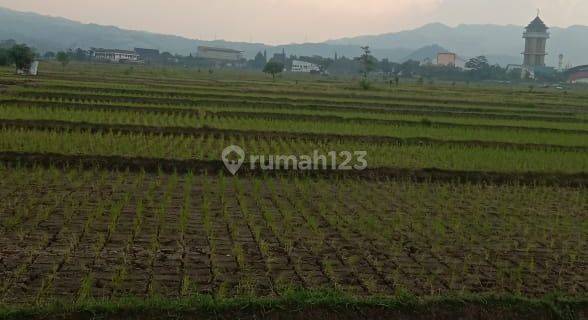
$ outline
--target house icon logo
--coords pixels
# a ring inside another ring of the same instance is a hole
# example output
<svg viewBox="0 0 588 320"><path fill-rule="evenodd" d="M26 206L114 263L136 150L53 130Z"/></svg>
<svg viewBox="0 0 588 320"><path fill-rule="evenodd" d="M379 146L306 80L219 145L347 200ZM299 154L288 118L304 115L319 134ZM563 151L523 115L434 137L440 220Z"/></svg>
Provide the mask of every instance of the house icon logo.
<svg viewBox="0 0 588 320"><path fill-rule="evenodd" d="M235 175L243 164L245 159L245 154L244 150L240 147L235 145L232 145L225 148L222 153L222 160L228 170L234 175Z"/></svg>

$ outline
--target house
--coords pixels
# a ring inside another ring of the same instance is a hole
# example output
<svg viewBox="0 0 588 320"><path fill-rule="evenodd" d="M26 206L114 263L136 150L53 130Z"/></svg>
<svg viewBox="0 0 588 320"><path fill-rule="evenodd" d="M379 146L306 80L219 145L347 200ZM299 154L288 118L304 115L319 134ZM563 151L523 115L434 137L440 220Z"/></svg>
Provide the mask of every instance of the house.
<svg viewBox="0 0 588 320"><path fill-rule="evenodd" d="M291 71L293 72L308 73L319 73L321 68L317 65L309 62L297 60L292 61L292 66Z"/></svg>
<svg viewBox="0 0 588 320"><path fill-rule="evenodd" d="M160 54L159 50L155 49L140 48L136 48L135 47L134 52L139 55L140 58L145 61L154 61L159 59L160 58Z"/></svg>
<svg viewBox="0 0 588 320"><path fill-rule="evenodd" d="M451 66L455 67L456 65L457 56L455 53L445 52L441 52L437 54L437 65L442 66Z"/></svg>
<svg viewBox="0 0 588 320"><path fill-rule="evenodd" d="M243 51L236 50L232 49L222 48L209 47L205 46L199 46L196 56L199 58L206 59L222 61L233 61L235 62L243 60Z"/></svg>
<svg viewBox="0 0 588 320"><path fill-rule="evenodd" d="M140 62L140 56L134 51L115 49L91 48L90 52L90 56L95 60L112 62L119 63L127 62L128 63L136 63Z"/></svg>
<svg viewBox="0 0 588 320"><path fill-rule="evenodd" d="M287 56L284 48L283 48L281 53L274 53L272 59L270 60L274 61L279 62L285 65L286 65L287 61Z"/></svg>
<svg viewBox="0 0 588 320"><path fill-rule="evenodd" d="M25 69L17 69L17 74L20 75L24 75L37 76L38 74L39 61L33 61L29 66L24 68Z"/></svg>

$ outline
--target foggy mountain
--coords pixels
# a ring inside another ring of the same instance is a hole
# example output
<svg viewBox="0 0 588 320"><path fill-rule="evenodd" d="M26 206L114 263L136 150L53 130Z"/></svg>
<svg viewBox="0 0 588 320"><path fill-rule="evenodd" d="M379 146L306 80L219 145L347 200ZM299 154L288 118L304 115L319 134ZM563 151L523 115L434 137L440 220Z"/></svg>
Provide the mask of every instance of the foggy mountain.
<svg viewBox="0 0 588 320"><path fill-rule="evenodd" d="M435 58L437 51L450 50L465 58L481 55L486 55L491 63L507 64L522 62L520 53L523 49L522 26L472 25L461 25L454 28L439 23L429 24L417 29L387 34L338 39L319 43L290 44L279 46L273 46L260 43L230 42L222 40L212 41L203 41L176 36L121 29L117 27L82 23L66 19L21 12L0 8L0 40L13 39L36 48L37 52L57 51L73 48L101 47L106 48L132 49L136 47L152 48L184 55L196 52L198 45L215 46L243 50L247 58L252 58L258 52L266 50L269 57L284 50L289 55L319 55L332 58L336 53L340 56L354 57L360 54L359 46L370 45L375 56L397 62L402 62L410 58ZM551 28L551 40L548 43L548 64L555 66L557 62L557 56L562 52L566 57L565 61L575 65L588 63L588 26L574 26L567 28Z"/></svg>
<svg viewBox="0 0 588 320"><path fill-rule="evenodd" d="M514 63L521 63L521 53L524 49L524 40L522 36L525 27L510 25L506 26L492 25L460 25L456 27L451 27L438 23L433 23L413 30L369 36L363 36L327 41L326 43L336 45L344 44L349 45L369 45L375 48L392 48L401 46L414 49L429 44L436 44L465 58L481 55L486 55L491 62L503 64ZM558 62L558 56L561 52L565 57L565 61L575 65L588 63L588 26L572 26L568 28L553 27L549 30L551 37L548 41L548 50L547 65L556 66Z"/></svg>
<svg viewBox="0 0 588 320"><path fill-rule="evenodd" d="M244 51L246 58L252 58L260 51L267 50L269 58L275 53L281 53L284 48L288 55L319 55L333 58L336 52L339 56L354 57L360 55L361 49L355 45L335 45L318 43L294 44L279 46L272 46L259 43L231 42L221 40L213 41L205 41L170 35L166 35L140 31L126 30L111 26L102 26L94 24L85 24L62 18L50 17L37 14L14 11L0 7L0 40L13 39L36 48L39 52L64 50L71 48L87 48L94 47L126 49L132 49L136 47L158 49L162 52L168 51L173 54L187 55L196 52L199 45L216 46L240 50ZM394 60L398 60L409 54L413 50L402 47L398 48L374 49L374 54L380 57L388 57Z"/></svg>

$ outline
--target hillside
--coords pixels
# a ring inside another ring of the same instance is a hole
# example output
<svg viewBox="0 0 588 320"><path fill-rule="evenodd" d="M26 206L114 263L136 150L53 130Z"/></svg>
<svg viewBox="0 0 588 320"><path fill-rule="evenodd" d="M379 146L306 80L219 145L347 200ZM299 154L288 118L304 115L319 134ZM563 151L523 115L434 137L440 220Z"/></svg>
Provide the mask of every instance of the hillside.
<svg viewBox="0 0 588 320"><path fill-rule="evenodd" d="M288 54L334 56L335 52L340 56L356 56L360 54L360 48L355 45L334 45L321 43L313 44L293 44L281 46L272 46L259 43L231 42L221 40L215 41L204 41L176 36L139 31L127 30L112 26L104 26L93 24L86 24L62 18L45 16L33 13L18 12L0 7L0 39L14 39L20 42L29 44L41 52L62 50L70 48L83 48L96 47L130 49L137 47L153 48L177 54L187 55L196 51L199 45L218 46L245 51L245 57L252 58L258 52L266 50L270 56L274 53L280 53L284 47ZM410 53L412 49L398 48L385 48L373 50L377 56L398 60Z"/></svg>
<svg viewBox="0 0 588 320"><path fill-rule="evenodd" d="M456 27L451 27L435 22L413 30L377 35L364 36L327 41L330 44L367 45L377 48L393 48L399 46L410 48L416 48L434 43L442 47L466 57L470 57L483 54L488 56L490 60L501 64L520 63L520 55L524 46L522 35L524 27L510 25L506 26L490 25L460 25ZM558 54L563 53L567 61L575 65L588 63L588 42L584 40L588 38L588 26L573 26L568 28L562 28L554 27L550 29L551 37L548 43L548 53L547 64L557 66Z"/></svg>

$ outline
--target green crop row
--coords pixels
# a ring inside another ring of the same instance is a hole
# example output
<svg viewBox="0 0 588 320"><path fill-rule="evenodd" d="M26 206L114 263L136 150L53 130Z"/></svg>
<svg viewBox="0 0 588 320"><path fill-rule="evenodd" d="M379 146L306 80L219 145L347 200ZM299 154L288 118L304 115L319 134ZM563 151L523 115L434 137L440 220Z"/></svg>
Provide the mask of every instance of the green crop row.
<svg viewBox="0 0 588 320"><path fill-rule="evenodd" d="M102 106L119 106L121 110L130 109L134 107L149 108L156 110L166 109L170 112L184 112L189 111L196 112L200 110L219 112L233 112L264 113L280 115L298 115L338 119L342 121L351 120L365 120L388 121L392 122L396 121L411 122L418 124L423 122L436 123L442 123L448 125L477 125L484 126L534 128L541 129L584 130L588 132L588 121L576 118L556 116L526 116L471 112L450 112L409 110L378 110L366 108L338 108L300 107L294 106L290 107L266 105L246 105L215 103L201 104L198 108L192 107L168 105L168 106L134 103L110 103L106 104L99 104L98 109ZM47 101L49 105L61 104L65 107L76 107L81 104L87 110L92 105L92 101L77 102L73 105L69 102ZM43 105L43 100L34 100L20 99L16 102L19 106L27 104L38 106ZM14 102L6 102L2 106L12 106Z"/></svg>
<svg viewBox="0 0 588 320"><path fill-rule="evenodd" d="M191 114L135 112L131 111L115 111L72 109L7 106L0 106L0 119L42 120L55 120L101 124L118 124L141 125L160 127L185 127L192 128L211 127L223 129L273 131L280 132L330 134L394 137L403 138L418 137L460 141L484 141L545 144L568 146L588 146L588 134L519 129L482 128L468 127L435 126L427 123L416 122L412 125L376 123L372 124L351 121L341 122L336 121L296 120L266 118L257 114L251 117L243 116L217 115L203 112L199 115Z"/></svg>
<svg viewBox="0 0 588 320"><path fill-rule="evenodd" d="M399 99L408 101L435 102L445 104L457 104L490 105L511 104L515 106L524 107L534 104L549 107L560 108L563 94L554 92L540 94L527 92L520 90L507 90L503 89L493 90L487 88L455 86L431 86L427 87L409 86L394 87L384 90L378 90L367 92L354 89L343 83L322 83L316 82L311 84L306 82L282 85L270 84L266 82L235 82L198 80L188 84L181 84L163 83L152 78L145 80L146 84L140 83L130 83L123 78L118 80L107 84L94 82L50 81L45 82L48 88L69 90L103 92L143 91L147 94L152 94L145 90L164 93L174 92L178 94L184 93L188 94L199 91L208 92L219 92L223 91L228 94L241 93L250 93L259 95L280 96L297 96L301 95L326 98L333 100L344 98L363 99L367 101L390 100ZM566 95L565 99L568 104L582 107L587 105L580 95L572 94ZM120 85L113 82L121 82Z"/></svg>
<svg viewBox="0 0 588 320"><path fill-rule="evenodd" d="M530 104L526 107L518 107L509 103L498 103L488 106L481 103L454 104L450 102L421 101L417 98L409 99L401 99L392 97L386 100L376 101L346 98L340 99L306 96L302 94L289 96L274 96L243 92L238 93L206 91L197 92L193 91L185 93L179 92L165 92L134 90L118 92L105 92L98 90L79 91L75 90L51 89L40 87L38 88L25 88L13 89L14 93L20 96L53 97L63 97L83 99L84 96L99 99L142 99L146 101L155 99L180 100L197 102L202 99L221 101L229 101L233 102L246 101L261 103L329 105L342 107L349 106L369 106L383 108L394 108L400 106L420 107L429 108L434 107L438 108L446 106L455 109L476 109L482 111L527 111L542 112L549 111L586 113L586 106L568 106L561 103L558 108L552 107L547 108Z"/></svg>
<svg viewBox="0 0 588 320"><path fill-rule="evenodd" d="M45 102L69 104L73 103L84 104L134 105L143 107L154 106L172 106L176 108L191 108L198 105L205 105L224 106L233 108L240 107L283 110L320 111L335 112L343 114L349 113L388 114L407 114L427 116L452 116L464 118L519 120L540 120L570 122L584 122L588 114L575 111L518 110L514 109L494 109L490 110L477 107L434 106L401 104L386 107L366 105L348 105L266 102L251 100L203 99L195 100L191 103L183 99L174 103L173 99L149 101L143 101L139 98L135 98L131 101L121 100L117 97L99 96L87 96L67 94L61 95L48 92L46 94L35 92L26 93L21 92L10 96L10 101L19 102Z"/></svg>
<svg viewBox="0 0 588 320"><path fill-rule="evenodd" d="M368 167L429 168L456 170L515 172L562 172L571 173L586 172L588 168L588 156L582 152L564 152L556 150L524 150L442 145L422 145L369 144L354 142L312 142L304 140L281 138L251 139L235 136L223 136L216 138L212 135L190 136L166 136L146 134L128 134L73 132L61 132L3 129L0 133L0 151L58 153L70 155L109 155L177 159L219 160L223 149L232 144L241 145L249 154L268 155L312 155L314 150L318 150L322 155L332 151L367 151Z"/></svg>

